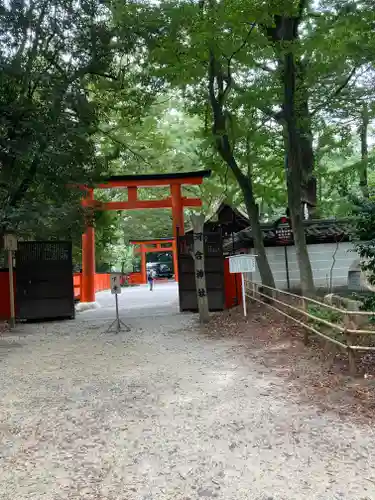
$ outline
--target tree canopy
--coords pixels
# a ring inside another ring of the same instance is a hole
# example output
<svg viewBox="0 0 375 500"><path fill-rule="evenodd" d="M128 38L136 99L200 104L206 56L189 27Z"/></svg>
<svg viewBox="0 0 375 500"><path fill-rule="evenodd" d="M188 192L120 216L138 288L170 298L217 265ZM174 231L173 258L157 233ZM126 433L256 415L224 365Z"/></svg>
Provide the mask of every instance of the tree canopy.
<svg viewBox="0 0 375 500"><path fill-rule="evenodd" d="M303 283L312 284L302 225L305 204L312 217L342 217L351 213L353 196L369 197L374 181L374 41L371 33L375 25L375 16L371 2L287 0L256 2L209 0L198 2L170 0L161 2L108 0L10 1L0 1L1 72L0 87L0 214L2 230L15 229L24 237L74 239L77 262L80 255L80 237L85 219L80 204L81 192L72 185L94 182L107 174L175 172L211 168L214 174L201 188L189 187L190 194L201 195L206 214L220 198L247 209L255 237L260 270L264 282L273 284L258 223L278 218L289 205ZM130 259L127 244L130 239L171 236L171 215L168 210L148 211L96 214L98 267ZM122 199L122 191L97 193L103 199ZM141 190L141 197L153 198L161 191Z"/></svg>

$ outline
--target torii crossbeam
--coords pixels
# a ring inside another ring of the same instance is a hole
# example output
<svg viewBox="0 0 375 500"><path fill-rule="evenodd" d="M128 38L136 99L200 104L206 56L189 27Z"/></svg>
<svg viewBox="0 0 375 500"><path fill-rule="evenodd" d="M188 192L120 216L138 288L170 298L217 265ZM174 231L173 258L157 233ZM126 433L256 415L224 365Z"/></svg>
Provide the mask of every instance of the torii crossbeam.
<svg viewBox="0 0 375 500"><path fill-rule="evenodd" d="M204 178L208 178L211 174L210 170L194 172L167 174L158 174L111 176L94 186L80 186L87 193L82 202L83 207L95 210L112 210L158 208L172 208L172 213L174 244L174 255L176 255L177 234L184 235L184 207L199 207L203 204L200 198L190 198L182 196L182 185L201 185ZM82 238L82 302L95 302L95 235L93 218L88 218L85 232ZM94 188L103 189L119 188L127 189L127 201L102 202L94 199ZM152 200L139 200L138 195L138 188L169 187L170 197ZM178 280L177 265L175 271L176 280Z"/></svg>

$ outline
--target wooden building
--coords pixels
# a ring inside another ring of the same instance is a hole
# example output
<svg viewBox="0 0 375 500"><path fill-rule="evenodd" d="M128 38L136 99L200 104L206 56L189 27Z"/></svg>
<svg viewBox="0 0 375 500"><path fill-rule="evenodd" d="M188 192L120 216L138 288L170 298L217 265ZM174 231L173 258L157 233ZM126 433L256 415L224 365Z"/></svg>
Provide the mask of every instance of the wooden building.
<svg viewBox="0 0 375 500"><path fill-rule="evenodd" d="M243 230L246 230L249 226L250 222L245 212L239 208L235 208L221 201L219 201L213 208L211 212L207 217L204 227L204 232L212 232L221 231L223 238L227 238ZM185 233L188 234L193 233L191 228Z"/></svg>
<svg viewBox="0 0 375 500"><path fill-rule="evenodd" d="M350 220L324 219L326 220L305 220L304 224L308 250L312 267L315 285L327 289L347 286L349 269L359 257L350 238L353 232ZM298 263L289 222L283 222L276 224L263 224L262 229L267 256L274 276L276 287L282 289L300 289L300 281ZM224 252L231 253L254 253L254 247L251 229L249 227L224 240ZM257 270L251 278L257 282L261 282L259 273Z"/></svg>

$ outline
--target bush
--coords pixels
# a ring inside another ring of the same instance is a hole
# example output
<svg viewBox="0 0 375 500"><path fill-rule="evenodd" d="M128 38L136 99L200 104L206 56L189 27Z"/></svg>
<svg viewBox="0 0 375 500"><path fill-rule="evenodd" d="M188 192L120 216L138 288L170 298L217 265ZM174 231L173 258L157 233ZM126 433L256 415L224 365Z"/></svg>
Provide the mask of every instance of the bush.
<svg viewBox="0 0 375 500"><path fill-rule="evenodd" d="M322 306L314 305L308 305L308 312L312 315L334 324L342 322L342 314L326 308ZM310 318L308 319L313 322L315 327L323 324Z"/></svg>
<svg viewBox="0 0 375 500"><path fill-rule="evenodd" d="M359 298L361 302L361 304L360 309L363 311L375 311L375 294L371 294L371 295Z"/></svg>
<svg viewBox="0 0 375 500"><path fill-rule="evenodd" d="M370 198L368 199L359 199L355 200L354 213L355 217L354 222L354 230L353 239L356 250L361 259L361 269L366 275L370 284L375 284L375 198Z"/></svg>

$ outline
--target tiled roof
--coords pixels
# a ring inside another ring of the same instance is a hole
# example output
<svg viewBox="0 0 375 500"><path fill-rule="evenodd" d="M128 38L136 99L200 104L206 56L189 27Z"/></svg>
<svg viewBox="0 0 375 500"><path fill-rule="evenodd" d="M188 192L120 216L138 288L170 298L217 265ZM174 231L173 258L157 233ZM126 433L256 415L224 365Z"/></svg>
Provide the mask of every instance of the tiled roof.
<svg viewBox="0 0 375 500"><path fill-rule="evenodd" d="M307 243L325 243L343 241L348 241L353 232L352 227L352 221L349 219L336 220L336 219L317 219L304 221L305 232ZM237 233L224 241L224 249L228 251L233 249L245 248L249 248L253 247L253 241L251 228L249 227ZM276 233L275 225L268 223L261 225L265 246L280 246ZM280 225L279 228L288 227L287 225Z"/></svg>
<svg viewBox="0 0 375 500"><path fill-rule="evenodd" d="M215 231L216 222L216 218L219 217L221 212L226 209L230 209L236 218L240 220L245 224L249 224L249 220L245 210L240 207L233 207L226 203L225 202L225 195L216 200L213 204L209 212L206 216L205 221L205 225L206 223L214 227L210 230ZM192 232L192 227L189 227L184 233L188 233Z"/></svg>

